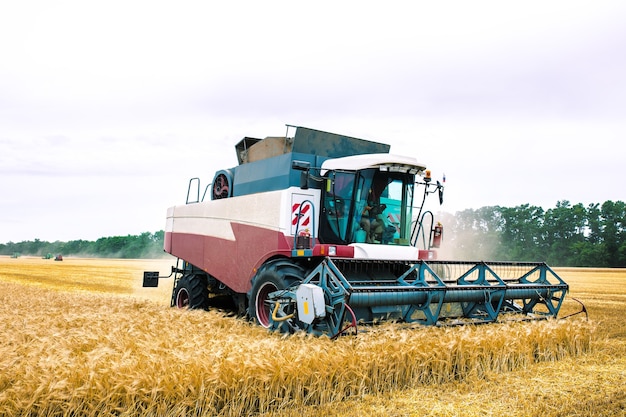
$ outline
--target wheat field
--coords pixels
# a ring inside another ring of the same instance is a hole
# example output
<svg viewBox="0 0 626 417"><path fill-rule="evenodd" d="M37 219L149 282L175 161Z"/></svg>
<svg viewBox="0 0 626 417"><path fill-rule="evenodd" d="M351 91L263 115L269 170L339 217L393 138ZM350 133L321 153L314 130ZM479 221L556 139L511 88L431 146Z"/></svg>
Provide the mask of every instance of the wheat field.
<svg viewBox="0 0 626 417"><path fill-rule="evenodd" d="M556 269L572 288L560 314L564 316L579 309L572 296L584 301L589 311L589 321L581 314L569 319L441 328L407 327L390 323L335 341L301 335L287 337L275 334L219 311L184 311L168 308L172 280L163 280L158 289L141 289L142 270L157 270L168 276L172 260L108 260L67 258L61 262L32 258L0 258L0 322L4 334L0 346L0 415L15 416L351 416L624 416L626 412L626 270L590 269Z"/></svg>

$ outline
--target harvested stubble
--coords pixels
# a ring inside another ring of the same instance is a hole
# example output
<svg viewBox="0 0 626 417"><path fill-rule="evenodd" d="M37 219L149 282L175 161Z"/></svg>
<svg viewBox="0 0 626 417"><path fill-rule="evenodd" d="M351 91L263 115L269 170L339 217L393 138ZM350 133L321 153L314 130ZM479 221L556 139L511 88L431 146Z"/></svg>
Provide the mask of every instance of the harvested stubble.
<svg viewBox="0 0 626 417"><path fill-rule="evenodd" d="M0 293L0 320L5 336L0 346L0 415L74 415L237 416L317 405L335 404L343 400L387 393L420 385L425 387L472 381L520 369L537 362L548 362L583 354L591 347L592 324L583 320L516 323L448 328L400 328L392 324L382 325L358 336L342 338L336 341L302 335L283 337L217 312L179 311L149 301L108 295L50 290L41 285L35 286L5 282Z"/></svg>

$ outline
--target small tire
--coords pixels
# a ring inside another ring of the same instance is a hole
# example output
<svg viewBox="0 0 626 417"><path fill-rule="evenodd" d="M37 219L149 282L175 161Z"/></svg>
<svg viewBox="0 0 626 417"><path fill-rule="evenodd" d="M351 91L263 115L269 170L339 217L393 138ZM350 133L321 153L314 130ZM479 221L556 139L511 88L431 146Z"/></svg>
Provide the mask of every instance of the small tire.
<svg viewBox="0 0 626 417"><path fill-rule="evenodd" d="M198 309L208 310L208 286L206 277L199 274L191 274L187 275L184 275L178 282L174 290L173 299L173 307L179 308Z"/></svg>

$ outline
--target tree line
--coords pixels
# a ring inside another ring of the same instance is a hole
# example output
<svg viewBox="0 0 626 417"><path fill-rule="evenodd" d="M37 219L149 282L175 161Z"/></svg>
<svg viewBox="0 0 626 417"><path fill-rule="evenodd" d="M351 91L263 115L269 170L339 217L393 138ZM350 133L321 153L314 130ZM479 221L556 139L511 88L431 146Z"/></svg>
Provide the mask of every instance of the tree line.
<svg viewBox="0 0 626 417"><path fill-rule="evenodd" d="M165 256L163 251L164 231L161 230L155 233L145 232L139 235L116 236L99 238L95 241L75 240L64 242L59 241L49 242L36 239L32 241L24 241L16 243L10 242L0 245L0 255L18 256L23 255L47 257L59 255L66 256L136 259L146 259L159 258Z"/></svg>
<svg viewBox="0 0 626 417"><path fill-rule="evenodd" d="M622 201L607 201L602 204L595 203L585 206L580 203L573 205L567 200L557 202L556 207L545 210L541 207L526 204L513 207L492 206L461 211L453 215L444 215L445 229L444 246L451 249L449 253L450 259L483 260L512 261L542 261L554 266L601 267L626 267L626 204Z"/></svg>

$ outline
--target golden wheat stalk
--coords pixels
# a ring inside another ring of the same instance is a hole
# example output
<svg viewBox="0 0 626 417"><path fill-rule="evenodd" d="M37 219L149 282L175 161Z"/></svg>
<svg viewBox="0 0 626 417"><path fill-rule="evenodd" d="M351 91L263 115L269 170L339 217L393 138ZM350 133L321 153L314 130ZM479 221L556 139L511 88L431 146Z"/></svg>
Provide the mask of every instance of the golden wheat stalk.
<svg viewBox="0 0 626 417"><path fill-rule="evenodd" d="M397 329L390 323L355 337L348 337L335 341L303 335L283 337L216 312L178 311L144 301L86 294L64 293L12 284L4 284L0 317L6 336L0 346L2 368L0 414L67 415L77 414L176 415L241 415L303 405L322 404L362 395L412 387L418 384L441 384L451 381L478 378L493 372L505 372L539 361L551 361L588 351L592 327L585 321L553 321L502 324L474 327Z"/></svg>

